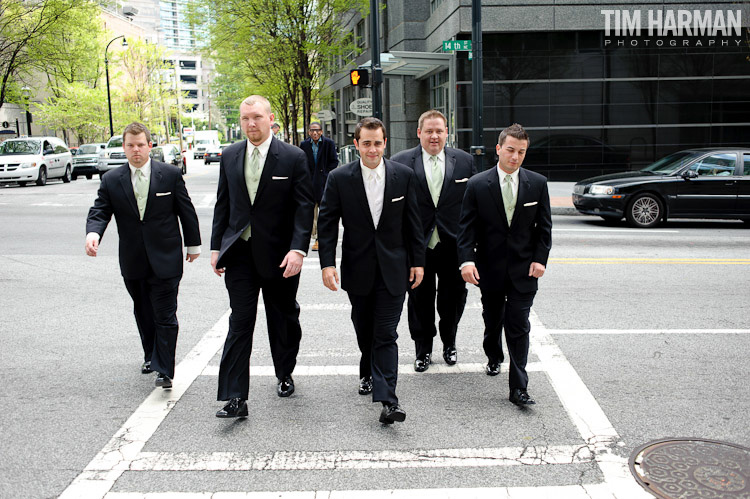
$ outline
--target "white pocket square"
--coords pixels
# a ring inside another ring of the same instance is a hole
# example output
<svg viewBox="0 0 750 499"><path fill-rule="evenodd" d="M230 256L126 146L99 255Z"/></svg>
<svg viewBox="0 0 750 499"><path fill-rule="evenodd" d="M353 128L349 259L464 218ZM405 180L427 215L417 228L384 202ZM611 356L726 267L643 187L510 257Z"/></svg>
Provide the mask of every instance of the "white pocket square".
<svg viewBox="0 0 750 499"><path fill-rule="evenodd" d="M395 202L400 201L404 199L404 196L400 196L402 197L394 198L393 197L392 202Z"/></svg>
<svg viewBox="0 0 750 499"><path fill-rule="evenodd" d="M523 206L526 207L537 205L539 203L536 201L532 202L526 203L525 202Z"/></svg>
<svg viewBox="0 0 750 499"><path fill-rule="evenodd" d="M285 180L289 178L290 177L284 176L285 177L277 176L272 176L272 180Z"/></svg>
<svg viewBox="0 0 750 499"><path fill-rule="evenodd" d="M155 194L157 197L170 195L172 194L171 191L169 192L158 192Z"/></svg>
<svg viewBox="0 0 750 499"><path fill-rule="evenodd" d="M457 179L456 178L455 183L463 183L468 182L469 178L464 178L462 179Z"/></svg>

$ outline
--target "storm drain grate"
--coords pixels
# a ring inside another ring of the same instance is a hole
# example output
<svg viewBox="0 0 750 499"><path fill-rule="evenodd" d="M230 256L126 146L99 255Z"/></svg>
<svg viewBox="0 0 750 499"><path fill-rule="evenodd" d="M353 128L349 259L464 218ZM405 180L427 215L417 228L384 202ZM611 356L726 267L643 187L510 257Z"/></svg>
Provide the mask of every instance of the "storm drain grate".
<svg viewBox="0 0 750 499"><path fill-rule="evenodd" d="M646 444L634 450L629 461L631 472L639 483L649 492L658 498L673 499L686 499L693 498L750 499L750 449L730 443L704 439L682 438L657 440Z"/></svg>

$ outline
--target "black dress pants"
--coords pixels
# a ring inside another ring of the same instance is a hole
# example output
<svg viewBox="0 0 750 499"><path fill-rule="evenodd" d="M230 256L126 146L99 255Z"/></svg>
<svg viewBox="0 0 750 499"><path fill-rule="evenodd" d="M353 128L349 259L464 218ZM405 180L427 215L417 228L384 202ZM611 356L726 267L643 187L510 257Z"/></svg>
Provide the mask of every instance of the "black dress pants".
<svg viewBox="0 0 750 499"><path fill-rule="evenodd" d="M226 256L225 284L227 288L230 300L231 313L229 321L229 330L225 343L219 371L219 382L217 400L224 401L233 398L248 399L249 389L249 367L259 294L262 289L265 308L270 346L276 377L280 379L291 375L295 367L302 333L299 321L300 308L296 298L300 275L287 278L279 277L271 279L263 279L259 274L252 259L250 243L240 239L232 247Z"/></svg>
<svg viewBox="0 0 750 499"><path fill-rule="evenodd" d="M464 310L468 291L460 273L455 241L446 243L439 242L434 249L426 249L426 262L423 281L417 288L409 290L408 307L408 317L410 334L415 343L416 357L421 358L432 353L434 338L439 330L443 348L455 347L456 331ZM439 319L439 329L435 325L435 310L436 300Z"/></svg>
<svg viewBox="0 0 750 499"><path fill-rule="evenodd" d="M526 368L529 346L529 334L530 330L529 315L536 292L528 293L520 293L512 285L509 278L505 279L505 288L500 290L481 290L485 328L483 347L490 362L503 362L502 339L501 331L505 331L506 342L510 358L509 375L509 385L511 390L517 388L527 390L528 378Z"/></svg>
<svg viewBox="0 0 750 499"><path fill-rule="evenodd" d="M372 402L398 403L396 392L398 364L397 328L403 307L405 294L394 296L389 293L378 268L373 287L368 295L360 295L348 294L352 308L351 316L361 353L360 368L360 377L372 377L373 383Z"/></svg>
<svg viewBox="0 0 750 499"><path fill-rule="evenodd" d="M124 279L125 286L134 302L134 313L144 353L144 361L151 361L151 367L154 371L164 374L170 378L174 378L176 344L178 335L178 323L176 315L178 290L181 276L168 279L158 279L149 268L149 275L144 279Z"/></svg>

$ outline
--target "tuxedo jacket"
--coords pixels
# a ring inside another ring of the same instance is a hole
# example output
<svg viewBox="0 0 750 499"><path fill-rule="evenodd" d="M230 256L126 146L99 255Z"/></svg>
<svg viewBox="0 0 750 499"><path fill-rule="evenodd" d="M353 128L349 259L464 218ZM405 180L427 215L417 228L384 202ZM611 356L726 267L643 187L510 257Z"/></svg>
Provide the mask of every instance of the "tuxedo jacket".
<svg viewBox="0 0 750 499"><path fill-rule="evenodd" d="M380 269L381 274L389 293L395 296L404 294L407 289L410 267L425 267L425 247L416 196L416 178L412 170L401 164L385 160L385 182L383 208L377 229L375 228L365 191L360 159L333 170L329 175L318 218L318 237L321 268L335 266L339 219L343 222L344 231L342 244L341 283L343 289L355 295L367 295L372 289L375 279L376 268Z"/></svg>
<svg viewBox="0 0 750 499"><path fill-rule="evenodd" d="M313 204L310 177L304 152L298 148L273 138L263 168L254 203L251 203L245 179L244 168L247 140L240 141L227 147L222 153L211 239L211 250L220 252L216 268L223 268L223 259L228 249L236 242L247 227L251 226L250 242L253 261L261 277L268 279L282 276L284 270L279 267L286 254L292 249L308 252L313 219Z"/></svg>
<svg viewBox="0 0 750 499"><path fill-rule="evenodd" d="M313 157L312 141L309 137L300 144L300 148L306 153L308 166L312 180L313 196L316 203L320 203L329 173L338 166L339 162L334 141L322 135L318 142L318 156L317 165Z"/></svg>
<svg viewBox="0 0 750 499"><path fill-rule="evenodd" d="M529 293L537 290L537 279L528 276L530 264L535 261L546 266L551 246L551 209L546 177L520 167L517 201L510 227L507 222L497 167L493 167L472 177L468 183L463 201L459 225L458 246L459 262L474 261L480 276L479 285L481 289L500 290L507 286L506 279L520 292Z"/></svg>
<svg viewBox="0 0 750 499"><path fill-rule="evenodd" d="M122 276L126 279L143 279L148 276L150 267L157 278L164 279L182 276L183 269L183 243L180 231L181 224L185 246L200 246L199 222L193 205L188 194L180 168L152 160L149 189L144 219L140 220L129 166L126 164L108 173L102 177L96 200L88 215L86 232L97 232L102 239L109 222L114 214L119 236L119 259Z"/></svg>
<svg viewBox="0 0 750 499"><path fill-rule="evenodd" d="M477 172L471 155L461 150L452 148L445 148L445 170L442 187L437 206L433 203L423 162L421 145L399 153L393 156L391 160L408 166L415 171L417 179L417 196L421 220L424 231L424 242L427 246L436 225L440 241L446 244L455 245L458 231L458 224L462 202L468 181Z"/></svg>

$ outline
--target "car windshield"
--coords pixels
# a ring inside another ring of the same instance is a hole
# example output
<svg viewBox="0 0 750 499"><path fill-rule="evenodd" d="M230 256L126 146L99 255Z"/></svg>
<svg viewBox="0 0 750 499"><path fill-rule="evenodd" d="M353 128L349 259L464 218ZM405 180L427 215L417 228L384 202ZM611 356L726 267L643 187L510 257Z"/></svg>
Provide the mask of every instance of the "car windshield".
<svg viewBox="0 0 750 499"><path fill-rule="evenodd" d="M682 151L667 156L646 167L641 170L643 172L648 172L658 174L671 174L682 168L688 162L701 153L695 152L690 152Z"/></svg>
<svg viewBox="0 0 750 499"><path fill-rule="evenodd" d="M122 137L112 137L109 141L106 148L122 147Z"/></svg>
<svg viewBox="0 0 750 499"><path fill-rule="evenodd" d="M19 141L6 141L0 144L0 154L4 155L23 154L39 154L40 150L40 141L34 140L23 140Z"/></svg>
<svg viewBox="0 0 750 499"><path fill-rule="evenodd" d="M77 155L88 154L93 154L97 153L97 145L93 144L89 144L87 145L83 145L79 147Z"/></svg>

